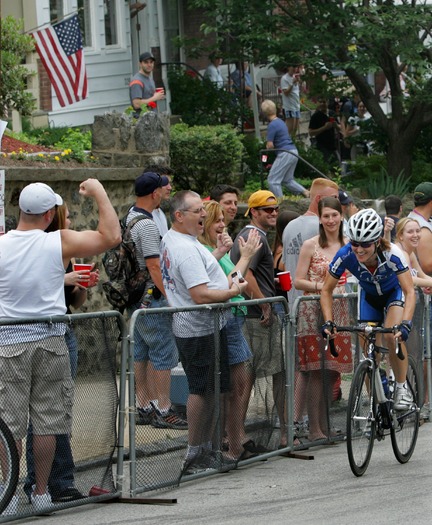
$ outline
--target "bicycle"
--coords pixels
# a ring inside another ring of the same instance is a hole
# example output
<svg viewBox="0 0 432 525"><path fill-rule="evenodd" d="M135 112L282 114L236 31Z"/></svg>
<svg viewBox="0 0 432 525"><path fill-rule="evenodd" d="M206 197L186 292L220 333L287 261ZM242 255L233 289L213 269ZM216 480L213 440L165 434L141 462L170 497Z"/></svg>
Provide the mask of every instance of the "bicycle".
<svg viewBox="0 0 432 525"><path fill-rule="evenodd" d="M371 324L363 324L355 326L335 326L337 332L347 332L364 334L366 343L366 357L359 363L352 380L348 402L346 435L349 464L354 475L359 477L363 475L369 464L375 440L381 441L390 433L393 451L396 458L402 464L408 462L414 451L419 429L420 410L418 406L418 375L416 366L412 356L408 356L408 363L407 384L413 396L413 405L405 412L396 411L393 407L395 386L395 380L388 381L388 392L384 391L380 368L377 362L377 354L387 350L376 345L376 335L387 333L395 333L396 328L385 328ZM335 355L334 343L332 339L327 338L331 353ZM397 355L401 361L405 358L397 341Z"/></svg>
<svg viewBox="0 0 432 525"><path fill-rule="evenodd" d="M0 480L0 515L2 514L10 502L16 490L18 482L20 462L15 440L7 424L0 418L0 461L2 477Z"/></svg>

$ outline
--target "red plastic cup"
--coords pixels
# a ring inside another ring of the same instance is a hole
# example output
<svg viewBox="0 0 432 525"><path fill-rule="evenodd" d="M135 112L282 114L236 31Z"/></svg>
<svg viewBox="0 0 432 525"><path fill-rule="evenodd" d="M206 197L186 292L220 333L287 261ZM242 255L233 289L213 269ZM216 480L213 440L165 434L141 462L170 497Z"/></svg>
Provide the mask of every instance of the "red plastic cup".
<svg viewBox="0 0 432 525"><path fill-rule="evenodd" d="M347 282L347 275L345 271L341 276L338 282L338 285L345 285Z"/></svg>
<svg viewBox="0 0 432 525"><path fill-rule="evenodd" d="M89 264L75 263L73 266L73 270L76 271L85 272L81 274L88 277L88 279L81 282L80 283L81 286L88 287L90 280L90 272L93 266L93 264Z"/></svg>
<svg viewBox="0 0 432 525"><path fill-rule="evenodd" d="M156 93L164 93L164 88L160 87L156 88Z"/></svg>
<svg viewBox="0 0 432 525"><path fill-rule="evenodd" d="M281 272L277 273L277 277L279 278L279 283L280 287L283 291L287 291L291 290L292 286L292 281L291 276L289 271L284 271L286 272Z"/></svg>
<svg viewBox="0 0 432 525"><path fill-rule="evenodd" d="M109 490L95 485L91 487L89 492L89 496L98 496L104 494L110 493L110 490Z"/></svg>

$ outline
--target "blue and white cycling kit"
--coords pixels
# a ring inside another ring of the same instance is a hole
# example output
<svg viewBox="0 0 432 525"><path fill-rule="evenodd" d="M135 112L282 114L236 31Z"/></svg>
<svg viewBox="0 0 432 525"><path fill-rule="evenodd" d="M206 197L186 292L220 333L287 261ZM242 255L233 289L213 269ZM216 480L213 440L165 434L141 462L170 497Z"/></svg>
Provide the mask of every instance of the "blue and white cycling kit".
<svg viewBox="0 0 432 525"><path fill-rule="evenodd" d="M359 321L382 321L384 317L384 311L390 306L396 305L403 307L404 303L404 296L397 276L409 270L409 267L401 250L393 244L387 252L377 249L378 265L373 273L362 263L358 261L350 242L338 251L329 266L329 272L334 278L339 280L345 270L349 271L358 279L360 287L359 310Z"/></svg>

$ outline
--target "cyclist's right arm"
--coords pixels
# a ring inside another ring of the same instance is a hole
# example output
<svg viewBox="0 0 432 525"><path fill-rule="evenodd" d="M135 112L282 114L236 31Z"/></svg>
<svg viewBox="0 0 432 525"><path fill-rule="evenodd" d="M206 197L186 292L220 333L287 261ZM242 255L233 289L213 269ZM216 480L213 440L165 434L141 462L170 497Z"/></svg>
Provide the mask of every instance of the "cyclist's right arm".
<svg viewBox="0 0 432 525"><path fill-rule="evenodd" d="M329 273L327 273L321 292L320 302L324 320L325 322L329 321L333 321L333 292L338 283L338 279L334 277ZM325 330L330 336L331 334L330 330Z"/></svg>

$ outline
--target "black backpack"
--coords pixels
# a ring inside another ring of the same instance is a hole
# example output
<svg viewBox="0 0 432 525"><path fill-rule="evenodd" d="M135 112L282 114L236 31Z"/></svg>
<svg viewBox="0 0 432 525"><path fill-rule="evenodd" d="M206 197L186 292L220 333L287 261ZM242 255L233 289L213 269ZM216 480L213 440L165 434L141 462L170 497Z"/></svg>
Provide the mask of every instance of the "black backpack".
<svg viewBox="0 0 432 525"><path fill-rule="evenodd" d="M136 255L136 247L131 235L131 230L138 221L149 217L145 215L140 215L135 217L126 225L126 215L120 222L122 237L122 242L117 246L107 251L103 256L102 263L109 279L108 281L101 283L107 299L113 307L121 312L127 307L139 302L145 292L146 282L151 278L148 270L141 270Z"/></svg>

